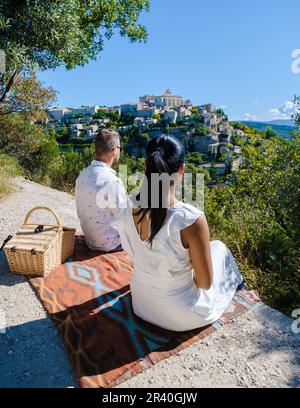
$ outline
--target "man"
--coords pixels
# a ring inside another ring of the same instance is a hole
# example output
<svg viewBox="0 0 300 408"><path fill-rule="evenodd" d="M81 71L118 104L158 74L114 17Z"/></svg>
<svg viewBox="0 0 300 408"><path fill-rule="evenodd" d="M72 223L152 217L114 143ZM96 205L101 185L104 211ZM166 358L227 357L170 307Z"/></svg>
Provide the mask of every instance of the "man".
<svg viewBox="0 0 300 408"><path fill-rule="evenodd" d="M120 209L126 203L126 196L124 187L121 181L116 175L116 171L111 167L118 162L120 155L120 134L114 130L106 129L99 132L95 140L96 160L93 160L89 166L81 171L76 181L75 196L78 215L87 246L93 250L99 250L109 252L121 249L119 235L116 229L111 226L112 221L118 216Z"/></svg>

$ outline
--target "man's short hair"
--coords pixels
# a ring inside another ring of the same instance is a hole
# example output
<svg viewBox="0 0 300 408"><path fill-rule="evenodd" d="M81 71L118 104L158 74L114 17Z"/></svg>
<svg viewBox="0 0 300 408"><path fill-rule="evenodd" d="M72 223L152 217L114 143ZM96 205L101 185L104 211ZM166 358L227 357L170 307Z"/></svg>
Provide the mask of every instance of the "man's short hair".
<svg viewBox="0 0 300 408"><path fill-rule="evenodd" d="M118 132L112 129L103 129L97 134L95 142L96 155L99 156L104 154L104 155L112 151L113 148L120 143L120 136Z"/></svg>

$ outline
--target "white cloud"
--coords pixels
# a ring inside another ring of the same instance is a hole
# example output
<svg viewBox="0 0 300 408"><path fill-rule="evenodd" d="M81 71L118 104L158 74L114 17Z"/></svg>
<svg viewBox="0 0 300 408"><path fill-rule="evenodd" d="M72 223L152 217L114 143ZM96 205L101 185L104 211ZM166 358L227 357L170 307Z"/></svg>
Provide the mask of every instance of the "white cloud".
<svg viewBox="0 0 300 408"><path fill-rule="evenodd" d="M269 117L273 119L290 119L292 115L297 113L298 110L296 105L293 103L295 102L287 101L280 107L278 108L272 108L267 111L266 115Z"/></svg>
<svg viewBox="0 0 300 408"><path fill-rule="evenodd" d="M229 106L225 105L221 105L220 107L221 109L225 109Z"/></svg>
<svg viewBox="0 0 300 408"><path fill-rule="evenodd" d="M259 100L256 100L252 102L256 105L259 104Z"/></svg>
<svg viewBox="0 0 300 408"><path fill-rule="evenodd" d="M245 113L245 115L244 120L247 121L257 121L259 120L257 116L250 113Z"/></svg>

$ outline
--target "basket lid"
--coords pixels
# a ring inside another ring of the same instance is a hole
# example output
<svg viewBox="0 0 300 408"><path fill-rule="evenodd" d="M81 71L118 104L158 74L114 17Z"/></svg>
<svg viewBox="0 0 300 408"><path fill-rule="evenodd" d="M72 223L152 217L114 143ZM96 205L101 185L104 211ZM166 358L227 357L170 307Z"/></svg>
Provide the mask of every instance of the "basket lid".
<svg viewBox="0 0 300 408"><path fill-rule="evenodd" d="M27 224L23 225L16 235L14 235L12 239L7 242L4 247L4 250L18 250L31 252L33 250L37 253L44 253L47 249L51 243L62 231L61 227L57 226L49 225L44 225L42 232L36 232L36 228L40 225L36 224Z"/></svg>

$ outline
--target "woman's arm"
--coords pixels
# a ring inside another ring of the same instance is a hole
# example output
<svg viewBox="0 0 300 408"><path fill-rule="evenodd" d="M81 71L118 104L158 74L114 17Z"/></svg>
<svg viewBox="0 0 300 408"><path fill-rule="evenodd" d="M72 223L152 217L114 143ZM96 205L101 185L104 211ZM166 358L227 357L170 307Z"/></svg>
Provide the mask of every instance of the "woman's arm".
<svg viewBox="0 0 300 408"><path fill-rule="evenodd" d="M194 270L194 277L197 287L207 290L209 289L212 283L213 273L210 248L210 237L208 225L205 216L203 216L190 226L181 231L181 235L182 243L185 248L189 248L191 262Z"/></svg>

